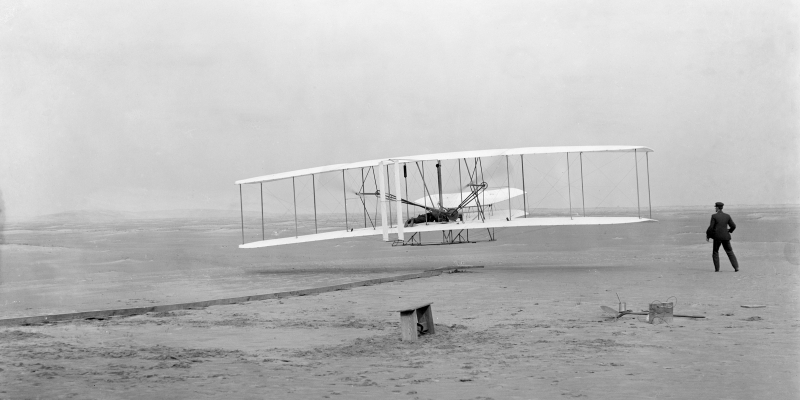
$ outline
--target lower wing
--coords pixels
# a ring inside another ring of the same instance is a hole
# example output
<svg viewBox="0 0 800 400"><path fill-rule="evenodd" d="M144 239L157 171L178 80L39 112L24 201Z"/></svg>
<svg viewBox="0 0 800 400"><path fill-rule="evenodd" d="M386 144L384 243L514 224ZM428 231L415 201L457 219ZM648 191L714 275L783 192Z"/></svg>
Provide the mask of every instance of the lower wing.
<svg viewBox="0 0 800 400"><path fill-rule="evenodd" d="M429 232L474 229L505 228L543 226L570 226L622 224L644 222L653 222L657 220L634 217L575 217L519 218L510 220L504 219L502 212L508 210L500 210L496 214L497 218L488 218L483 221L476 221L420 224L403 228L404 234L411 234L419 232ZM242 244L238 248L257 248L319 241L377 235L382 235L382 230L379 226L375 228L363 228L337 231L266 240ZM389 234L398 234L398 227L390 227Z"/></svg>

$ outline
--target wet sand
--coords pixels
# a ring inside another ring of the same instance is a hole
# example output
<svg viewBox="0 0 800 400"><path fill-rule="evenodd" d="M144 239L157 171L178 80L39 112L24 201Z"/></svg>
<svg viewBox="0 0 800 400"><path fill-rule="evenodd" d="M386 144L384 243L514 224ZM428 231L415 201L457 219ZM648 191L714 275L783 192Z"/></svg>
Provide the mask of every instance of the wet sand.
<svg viewBox="0 0 800 400"><path fill-rule="evenodd" d="M656 210L657 223L602 227L498 231L498 242L396 249L371 238L249 251L236 249L237 224L217 221L157 220L62 225L62 235L52 226L7 224L0 256L3 317L109 308L141 304L162 304L312 287L454 265L484 265L482 269L314 295L131 317L0 328L0 398L292 398L508 399L513 398L797 398L800 394L799 207L752 207L729 211L739 227L732 242L742 269L735 274L722 253L722 271L714 274L704 233L710 212L691 208ZM647 309L649 302L676 297L675 313L706 316L702 319L675 318L671 323L652 325L635 315L609 319L599 306L617 307L617 294L635 311ZM437 332L412 343L400 341L398 306L432 301Z"/></svg>

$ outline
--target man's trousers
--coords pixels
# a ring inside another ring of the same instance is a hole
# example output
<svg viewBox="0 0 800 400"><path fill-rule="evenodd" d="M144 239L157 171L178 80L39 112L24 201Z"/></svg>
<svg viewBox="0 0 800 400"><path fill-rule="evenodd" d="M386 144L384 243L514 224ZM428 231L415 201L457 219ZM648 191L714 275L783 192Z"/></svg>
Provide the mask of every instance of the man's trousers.
<svg viewBox="0 0 800 400"><path fill-rule="evenodd" d="M719 255L719 249L721 245L723 247L735 271L739 270L738 262L730 244L730 240L722 240L714 239L713 244L712 259L715 267L715 271L719 271L720 266Z"/></svg>

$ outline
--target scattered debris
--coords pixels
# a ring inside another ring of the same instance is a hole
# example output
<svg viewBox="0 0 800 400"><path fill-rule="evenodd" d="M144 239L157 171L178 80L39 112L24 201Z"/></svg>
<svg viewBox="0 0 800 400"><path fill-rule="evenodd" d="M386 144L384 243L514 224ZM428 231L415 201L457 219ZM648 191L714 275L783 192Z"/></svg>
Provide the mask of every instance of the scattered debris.
<svg viewBox="0 0 800 400"><path fill-rule="evenodd" d="M602 310L606 313L611 315L610 318L617 319L623 316L628 315L633 315L648 316L644 319L641 319L641 321L648 322L650 323L650 313L645 311L641 312L634 312L631 310L627 310L619 312L610 307L604 306L600 306ZM704 318L706 316L693 315L689 315L673 314L672 317L693 318L697 319Z"/></svg>
<svg viewBox="0 0 800 400"><path fill-rule="evenodd" d="M652 324L661 323L667 323L672 322L674 315L673 316L674 303L670 302L662 302L657 300L649 303L649 309L648 316L646 321Z"/></svg>

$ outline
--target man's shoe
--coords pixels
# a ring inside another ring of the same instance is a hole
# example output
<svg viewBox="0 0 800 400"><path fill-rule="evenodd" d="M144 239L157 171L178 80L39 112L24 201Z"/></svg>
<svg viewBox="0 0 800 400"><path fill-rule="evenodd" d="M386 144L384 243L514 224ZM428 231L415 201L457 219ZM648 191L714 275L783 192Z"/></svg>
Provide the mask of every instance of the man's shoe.
<svg viewBox="0 0 800 400"><path fill-rule="evenodd" d="M734 272L739 272L739 270L737 269L735 269Z"/></svg>

